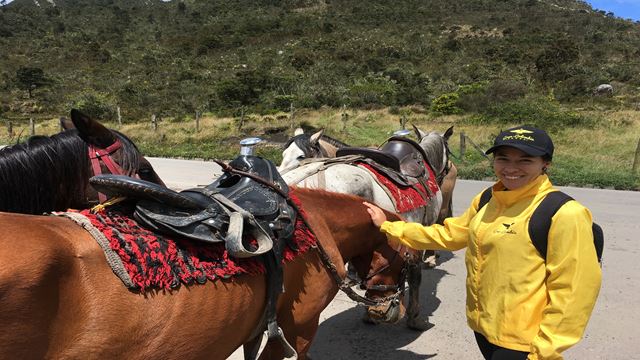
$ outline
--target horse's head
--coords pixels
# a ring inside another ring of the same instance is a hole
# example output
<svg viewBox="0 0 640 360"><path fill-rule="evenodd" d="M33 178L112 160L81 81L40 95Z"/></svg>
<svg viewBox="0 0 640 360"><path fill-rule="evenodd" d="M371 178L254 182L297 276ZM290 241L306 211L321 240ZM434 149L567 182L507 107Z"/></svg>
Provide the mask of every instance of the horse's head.
<svg viewBox="0 0 640 360"><path fill-rule="evenodd" d="M299 166L301 161L307 158L316 158L322 156L322 150L320 144L320 140L323 134L324 130L321 130L311 135L305 134L302 128L295 129L294 137L288 140L284 146L284 150L282 156L283 159L278 169L281 172L287 169L291 169Z"/></svg>
<svg viewBox="0 0 640 360"><path fill-rule="evenodd" d="M453 135L453 126L447 129L444 134L434 131L427 133L421 130L413 124L414 130L420 144L427 156L427 160L435 172L438 183L441 187L442 182L448 171L451 164L449 160L451 153L449 149L448 142L449 138Z"/></svg>
<svg viewBox="0 0 640 360"><path fill-rule="evenodd" d="M71 131L77 131L77 135L86 143L91 172L94 175L109 173L125 175L134 177L164 186L163 182L155 171L150 163L139 151L136 145L125 135L117 131L109 129L76 109L71 109L71 121L64 118L60 119L62 128ZM93 188L87 187L87 201L91 203L96 201L99 197L97 192ZM100 196L100 201L104 201L106 197Z"/></svg>
<svg viewBox="0 0 640 360"><path fill-rule="evenodd" d="M403 303L406 275L410 264L416 264L420 258L419 252L396 243L385 242L375 249L373 253L351 259L351 263L355 268L360 279L360 288L366 290L365 297L378 303L368 307L364 320L376 323L396 323L404 317L406 309Z"/></svg>

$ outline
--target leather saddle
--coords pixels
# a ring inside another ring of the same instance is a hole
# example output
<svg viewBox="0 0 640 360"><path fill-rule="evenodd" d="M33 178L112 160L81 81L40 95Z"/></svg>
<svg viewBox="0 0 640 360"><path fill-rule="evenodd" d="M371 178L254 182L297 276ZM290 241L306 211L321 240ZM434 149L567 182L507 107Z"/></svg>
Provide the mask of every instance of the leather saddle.
<svg viewBox="0 0 640 360"><path fill-rule="evenodd" d="M123 196L137 200L133 217L145 227L164 234L178 236L206 242L223 242L232 256L242 258L260 255L273 249L273 238L290 242L294 231L296 212L287 202L288 187L278 172L274 164L268 160L249 155L241 155L228 164L229 169L215 181L206 187L184 190L179 193L152 183L119 175L98 175L90 179L91 185L99 191L111 196ZM247 238L252 238L257 241L249 243ZM235 170L245 174L240 175Z"/></svg>
<svg viewBox="0 0 640 360"><path fill-rule="evenodd" d="M416 178L420 178L426 176L426 167L425 163L427 158L425 153L418 143L410 139L403 137L391 137L380 148L376 149L357 147L351 147L341 148L337 150L336 156L357 155L361 155L397 172L409 177Z"/></svg>

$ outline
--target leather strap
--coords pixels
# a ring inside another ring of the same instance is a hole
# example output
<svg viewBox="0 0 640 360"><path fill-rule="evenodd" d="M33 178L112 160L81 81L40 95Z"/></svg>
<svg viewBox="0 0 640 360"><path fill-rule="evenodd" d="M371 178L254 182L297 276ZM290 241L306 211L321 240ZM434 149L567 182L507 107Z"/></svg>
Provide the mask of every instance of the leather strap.
<svg viewBox="0 0 640 360"><path fill-rule="evenodd" d="M94 176L102 174L102 170L100 162L104 163L107 168L112 174L119 175L126 175L120 166L112 159L111 154L122 147L121 141L117 139L114 143L103 149L98 148L91 144L88 145L88 154L91 164ZM104 194L99 192L98 195L100 203L105 202L108 197Z"/></svg>

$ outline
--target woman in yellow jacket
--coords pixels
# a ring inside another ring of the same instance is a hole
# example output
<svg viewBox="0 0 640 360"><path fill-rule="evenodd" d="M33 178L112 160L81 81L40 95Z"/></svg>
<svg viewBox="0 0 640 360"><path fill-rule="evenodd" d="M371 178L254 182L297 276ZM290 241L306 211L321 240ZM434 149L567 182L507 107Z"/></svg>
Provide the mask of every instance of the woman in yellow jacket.
<svg viewBox="0 0 640 360"><path fill-rule="evenodd" d="M528 223L533 211L548 193L556 190L545 173L552 160L554 147L551 138L542 130L527 126L520 126L500 133L487 153L493 153L493 167L498 180L493 186L491 200L479 210L480 193L473 199L470 207L459 217L447 218L442 225L425 226L401 221L389 222L382 211L374 205L366 203L373 222L390 238L394 238L415 249L458 250L467 247L465 262L467 270L466 287L467 292L466 311L468 324L473 331L483 356L487 359L562 359L561 352L578 342L582 336L595 303L600 288L601 273L592 236L592 217L590 211L576 201L570 201L563 205L553 217L548 236L546 260L539 254L528 235Z"/></svg>

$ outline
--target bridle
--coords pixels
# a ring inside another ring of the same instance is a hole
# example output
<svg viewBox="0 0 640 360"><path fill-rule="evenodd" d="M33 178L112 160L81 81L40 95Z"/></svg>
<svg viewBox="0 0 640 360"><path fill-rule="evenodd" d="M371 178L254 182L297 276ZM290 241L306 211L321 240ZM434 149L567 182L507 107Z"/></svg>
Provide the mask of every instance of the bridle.
<svg viewBox="0 0 640 360"><path fill-rule="evenodd" d="M303 137L305 135L300 135L300 138L293 141L304 154L306 158L324 157L328 157L328 153L322 146L319 141L315 144L311 144L310 141Z"/></svg>
<svg viewBox="0 0 640 360"><path fill-rule="evenodd" d="M399 246L392 260L378 269L374 270L359 282L348 278L344 279L340 277L336 266L332 261L320 242L317 241L316 246L320 258L324 266L329 272L340 290L344 292L349 298L360 304L367 306L376 306L389 303L399 303L399 299L405 290L405 285L406 274L408 270L408 264L410 257L409 253L404 245ZM403 267L398 282L394 285L381 285L379 284L369 285L366 283L375 276L380 274L389 269L401 252L403 252ZM395 290L394 294L381 298L372 298L367 296L367 292L371 290L382 291ZM357 293L352 288L357 285L366 292L364 296ZM312 229L307 225L310 231Z"/></svg>
<svg viewBox="0 0 640 360"><path fill-rule="evenodd" d="M399 245L394 254L393 258L384 265L379 268L367 274L364 278L359 281L351 279L349 280L343 280L348 284L349 288L358 285L361 290L366 290L365 294L369 291L384 291L395 290L394 294L386 297L379 302L383 303L390 301L394 302L398 297L404 293L405 289L404 285L408 268L408 264L411 257L406 246L402 245ZM400 276L397 283L393 285L381 284L374 284L370 285L367 283L376 276L381 274L390 269L402 252L403 256L403 265Z"/></svg>
<svg viewBox="0 0 640 360"><path fill-rule="evenodd" d="M88 154L91 164L94 176L102 174L102 169L101 164L105 165L111 174L120 175L128 175L124 171L113 159L111 155L121 148L122 148L121 140L117 139L114 143L103 149L102 148L98 148L92 144L88 144ZM99 202L102 203L106 201L107 197L105 194L98 192ZM134 177L139 178L136 173Z"/></svg>

